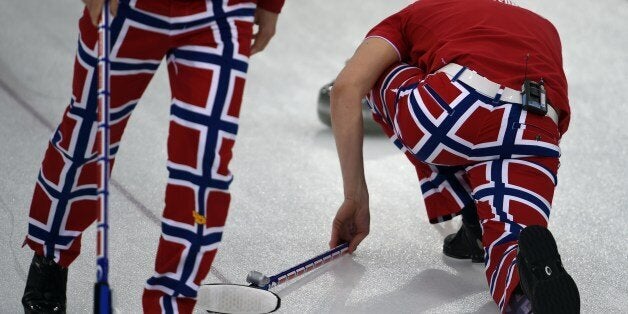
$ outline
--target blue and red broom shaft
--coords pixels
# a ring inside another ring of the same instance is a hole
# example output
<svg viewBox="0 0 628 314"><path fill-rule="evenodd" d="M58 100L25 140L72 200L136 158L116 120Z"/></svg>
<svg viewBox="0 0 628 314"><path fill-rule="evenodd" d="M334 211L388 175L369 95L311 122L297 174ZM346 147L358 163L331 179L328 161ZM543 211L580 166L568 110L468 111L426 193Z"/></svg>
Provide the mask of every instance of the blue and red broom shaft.
<svg viewBox="0 0 628 314"><path fill-rule="evenodd" d="M112 313L111 291L108 281L109 268L108 253L108 231L109 227L108 220L109 198L110 152L110 116L109 112L110 106L110 52L111 48L110 43L110 22L111 16L109 6L110 0L105 0L103 6L99 29L98 54L98 75L99 79L98 98L98 132L100 136L100 155L99 159L100 169L99 200L99 211L97 225L97 281L94 289L95 293L94 298L94 313L103 314L107 314Z"/></svg>
<svg viewBox="0 0 628 314"><path fill-rule="evenodd" d="M251 283L254 286L266 290L302 275L310 271L318 268L337 258L342 256L348 252L348 243L344 243L319 255L306 261L272 276L268 277L257 271L251 271L247 277L247 282Z"/></svg>

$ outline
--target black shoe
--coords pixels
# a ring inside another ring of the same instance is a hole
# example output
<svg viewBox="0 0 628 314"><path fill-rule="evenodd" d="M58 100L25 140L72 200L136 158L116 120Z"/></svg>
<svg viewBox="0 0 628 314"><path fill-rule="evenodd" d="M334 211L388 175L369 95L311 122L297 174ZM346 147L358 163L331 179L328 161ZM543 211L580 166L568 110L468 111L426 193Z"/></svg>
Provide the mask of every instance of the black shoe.
<svg viewBox="0 0 628 314"><path fill-rule="evenodd" d="M520 285L523 291L532 303L532 309L535 314L556 313L563 313L567 314L580 312L580 299L578 289L575 282L563 267L555 240L549 230L540 226L529 226L520 233L517 259L520 278Z"/></svg>
<svg viewBox="0 0 628 314"><path fill-rule="evenodd" d="M443 249L443 253L447 256L459 259L471 259L472 262L476 263L480 263L484 262L484 250L482 244L481 228L479 224L468 224L463 222L461 227L457 233L448 235L444 240Z"/></svg>
<svg viewBox="0 0 628 314"><path fill-rule="evenodd" d="M60 266L51 259L35 254L31 263L22 302L26 314L33 313L50 313L61 314L66 312L66 290L68 269Z"/></svg>

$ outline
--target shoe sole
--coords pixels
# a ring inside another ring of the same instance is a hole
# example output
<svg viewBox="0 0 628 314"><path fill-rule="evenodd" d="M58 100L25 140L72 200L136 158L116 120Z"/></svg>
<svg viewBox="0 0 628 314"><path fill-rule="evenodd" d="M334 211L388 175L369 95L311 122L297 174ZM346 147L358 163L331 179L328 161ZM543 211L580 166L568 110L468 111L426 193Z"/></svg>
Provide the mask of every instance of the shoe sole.
<svg viewBox="0 0 628 314"><path fill-rule="evenodd" d="M444 249L443 250L443 254L448 257L460 260L471 260L471 262L476 263L483 263L485 262L483 256L482 259L481 259L474 257L451 254Z"/></svg>
<svg viewBox="0 0 628 314"><path fill-rule="evenodd" d="M575 282L571 276L562 267L556 243L550 231L544 227L536 226L531 226L524 229L521 233L519 239L519 247L518 260L525 260L526 265L534 265L544 271L543 278L537 278L537 281L531 292L526 292L532 304L534 314L556 313L557 314L579 313L580 309L580 299L578 290ZM526 282L526 277L521 275L522 286L529 286Z"/></svg>
<svg viewBox="0 0 628 314"><path fill-rule="evenodd" d="M54 311L46 309L38 310L33 310L29 309L26 307L24 307L24 313L27 314L66 314L66 311Z"/></svg>

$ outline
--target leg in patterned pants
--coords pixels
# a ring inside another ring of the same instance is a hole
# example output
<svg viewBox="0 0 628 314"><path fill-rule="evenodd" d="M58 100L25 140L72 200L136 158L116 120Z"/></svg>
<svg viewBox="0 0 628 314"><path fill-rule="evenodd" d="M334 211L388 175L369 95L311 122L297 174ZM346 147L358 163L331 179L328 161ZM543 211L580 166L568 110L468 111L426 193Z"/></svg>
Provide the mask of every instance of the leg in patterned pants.
<svg viewBox="0 0 628 314"><path fill-rule="evenodd" d="M518 235L523 228L530 225L547 226L555 186L559 152L558 144L559 134L557 125L548 117L534 115L522 110L520 105L501 102L498 94L494 98L483 96L463 83L443 73L424 75L419 69L399 63L386 71L368 96L374 118L397 147L402 150L416 167L430 222L435 223L450 219L471 202L475 202L482 227L485 254L486 276L491 294L502 312L519 283L516 259Z"/></svg>
<svg viewBox="0 0 628 314"><path fill-rule="evenodd" d="M220 241L230 201L228 189L232 176L228 168L238 127L238 120L249 57L255 3L240 1L233 5L221 0L193 1L170 0L166 1L136 0L122 2L112 25L111 104L111 157L115 156L127 121L162 59L167 58L172 98L168 143L168 166L169 176L162 222L162 230L155 265L155 274L147 282L143 298L144 310L148 312L192 312L199 284L208 272ZM79 23L80 35L74 70L72 98L60 124L50 142L40 171L31 205L28 232L25 242L38 254L53 258L60 265L67 268L79 254L82 233L97 217L97 146L96 129L97 87L96 58L97 29L92 25L86 10Z"/></svg>

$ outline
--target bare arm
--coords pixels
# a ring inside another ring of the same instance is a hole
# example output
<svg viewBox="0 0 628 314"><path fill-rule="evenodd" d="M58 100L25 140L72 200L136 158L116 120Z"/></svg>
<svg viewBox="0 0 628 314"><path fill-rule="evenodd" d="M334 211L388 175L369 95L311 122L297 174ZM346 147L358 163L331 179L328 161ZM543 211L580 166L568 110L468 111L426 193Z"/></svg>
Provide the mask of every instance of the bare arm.
<svg viewBox="0 0 628 314"><path fill-rule="evenodd" d="M343 178L344 200L333 222L330 246L334 247L343 241L350 241L349 251L353 252L357 246L369 233L370 217L368 203L368 193L364 174L362 149L363 135L361 100L372 87L385 69L398 60L398 55L395 49L387 42L380 38L369 38L363 42L338 76L332 89L331 102L331 111L332 125Z"/></svg>

